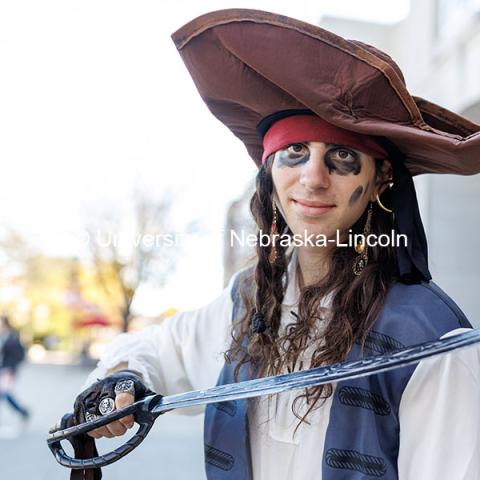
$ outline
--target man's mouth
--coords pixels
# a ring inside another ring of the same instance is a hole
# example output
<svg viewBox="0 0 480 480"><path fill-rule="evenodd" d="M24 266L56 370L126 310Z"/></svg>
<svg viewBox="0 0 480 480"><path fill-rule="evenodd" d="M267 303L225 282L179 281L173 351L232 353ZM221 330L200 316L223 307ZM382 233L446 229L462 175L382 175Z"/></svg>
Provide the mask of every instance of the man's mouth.
<svg viewBox="0 0 480 480"><path fill-rule="evenodd" d="M303 199L292 199L295 208L299 214L306 216L313 217L320 216L332 210L335 206L335 204L328 203L324 202L307 200Z"/></svg>

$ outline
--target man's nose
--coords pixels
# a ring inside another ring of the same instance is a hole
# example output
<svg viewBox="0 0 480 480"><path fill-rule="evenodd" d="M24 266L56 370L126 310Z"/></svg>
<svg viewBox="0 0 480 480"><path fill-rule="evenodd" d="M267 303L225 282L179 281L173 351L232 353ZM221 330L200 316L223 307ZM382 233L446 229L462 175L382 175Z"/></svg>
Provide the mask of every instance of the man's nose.
<svg viewBox="0 0 480 480"><path fill-rule="evenodd" d="M323 144L318 144L314 147L310 146L310 159L303 166L300 178L300 183L307 189L313 190L322 189L327 189L330 185L330 175L325 162L325 156L327 149Z"/></svg>

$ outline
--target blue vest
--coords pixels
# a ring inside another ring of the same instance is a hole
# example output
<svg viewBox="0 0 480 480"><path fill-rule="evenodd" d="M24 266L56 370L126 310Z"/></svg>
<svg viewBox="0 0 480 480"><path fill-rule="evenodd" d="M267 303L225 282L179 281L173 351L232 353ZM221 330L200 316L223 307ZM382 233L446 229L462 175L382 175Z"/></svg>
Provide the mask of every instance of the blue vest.
<svg viewBox="0 0 480 480"><path fill-rule="evenodd" d="M399 449L399 407L403 392L416 367L414 365L379 374L338 383L334 392L324 447L322 464L322 480L367 480L371 479L398 480L397 460ZM367 339L363 353L363 357L381 354L403 347L437 339L447 332L461 327L472 328L461 309L432 281L409 285L396 282L388 292L385 303ZM209 404L206 409L204 434L206 471L208 480L252 480L248 433L247 400ZM239 291L239 285L242 275L237 275L232 290L233 310L231 319L237 319L243 312ZM218 385L234 382L233 374L235 363L225 364L219 376ZM359 346L355 345L346 360L356 360L362 356ZM250 379L249 367L245 366L240 370L239 381Z"/></svg>

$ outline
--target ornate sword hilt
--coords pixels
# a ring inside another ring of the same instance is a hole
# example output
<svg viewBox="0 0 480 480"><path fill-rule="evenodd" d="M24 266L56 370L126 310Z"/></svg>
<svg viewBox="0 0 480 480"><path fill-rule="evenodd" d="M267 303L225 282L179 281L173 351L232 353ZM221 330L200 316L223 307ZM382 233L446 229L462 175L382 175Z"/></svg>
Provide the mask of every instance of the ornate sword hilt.
<svg viewBox="0 0 480 480"><path fill-rule="evenodd" d="M160 413L153 413L152 409L161 401L162 395L151 395L122 409L98 418L93 421L74 426L68 428L64 428L68 419L71 414L64 415L61 422L50 430L47 440L47 444L58 462L63 466L73 469L77 469L100 468L115 462L129 453L142 443L146 437ZM124 444L112 451L96 457L87 459L77 459L69 456L65 451L61 443L62 440L70 440L74 436L88 432L131 414L133 414L136 422L140 425L137 432Z"/></svg>

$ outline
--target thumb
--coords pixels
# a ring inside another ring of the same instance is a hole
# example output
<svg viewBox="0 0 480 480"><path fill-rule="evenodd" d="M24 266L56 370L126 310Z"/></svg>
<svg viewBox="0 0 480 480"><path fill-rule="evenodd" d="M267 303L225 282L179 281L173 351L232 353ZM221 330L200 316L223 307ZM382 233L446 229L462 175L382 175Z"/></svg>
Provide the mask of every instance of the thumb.
<svg viewBox="0 0 480 480"><path fill-rule="evenodd" d="M117 394L115 398L115 402L116 410L119 410L126 407L134 402L135 399L133 393L122 392ZM133 415L129 415L118 420L127 428L131 428L134 424L134 420Z"/></svg>

